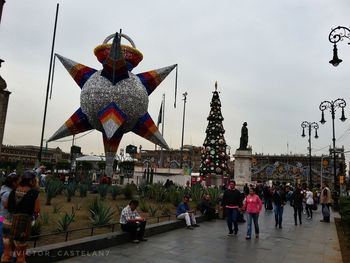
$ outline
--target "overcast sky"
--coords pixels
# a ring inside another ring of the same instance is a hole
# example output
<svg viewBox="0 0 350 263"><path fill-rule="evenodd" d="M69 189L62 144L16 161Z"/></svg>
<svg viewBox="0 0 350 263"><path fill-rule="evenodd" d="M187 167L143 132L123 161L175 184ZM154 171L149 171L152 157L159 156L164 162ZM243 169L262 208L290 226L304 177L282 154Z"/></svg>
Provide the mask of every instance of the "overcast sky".
<svg viewBox="0 0 350 263"><path fill-rule="evenodd" d="M60 5L55 52L73 60L97 69L102 67L93 54L93 49L104 41L106 36L119 30L131 37L144 56L143 61L132 72L137 73L174 64L179 64L177 108L173 108L175 72L171 73L150 97L149 112L153 119L157 120L162 94L166 95L165 126L165 139L171 148L179 148L181 144L182 114L183 106L182 93L188 91L184 144L203 145L214 84L217 80L222 106L226 141L232 148L231 152L238 148L241 127L244 120L248 123L249 141L254 153L285 154L289 152L306 155L308 140L301 137L301 121L319 121L321 117L319 106L322 101L343 98L349 103L345 112L349 120L343 123L339 119L342 111L337 111L336 128L337 146L344 146L347 151L350 140L350 48L345 40L338 45L339 56L344 62L336 68L327 63L332 57L332 44L327 40L331 29L339 25L350 26L350 1L308 0L271 1L251 0L244 1L228 0L213 1L203 0L198 1L179 0L175 1L155 0L144 1L86 0L61 0ZM40 139L55 12L57 2L49 0L21 1L8 0L5 4L0 29L0 58L5 59L0 74L6 81L11 94L3 143L13 145L40 145ZM53 98L49 102L45 138L49 138L71 115L80 105L80 89L58 60L56 64ZM320 125L318 140L312 139L314 154L326 153L332 142L331 113L325 111L326 125ZM101 132L95 131L75 141L85 154L100 154L104 152ZM152 144L135 134L129 132L122 140L120 148L129 144L142 145L144 149L155 149ZM59 147L68 152L71 145L70 141L49 143L49 147Z"/></svg>

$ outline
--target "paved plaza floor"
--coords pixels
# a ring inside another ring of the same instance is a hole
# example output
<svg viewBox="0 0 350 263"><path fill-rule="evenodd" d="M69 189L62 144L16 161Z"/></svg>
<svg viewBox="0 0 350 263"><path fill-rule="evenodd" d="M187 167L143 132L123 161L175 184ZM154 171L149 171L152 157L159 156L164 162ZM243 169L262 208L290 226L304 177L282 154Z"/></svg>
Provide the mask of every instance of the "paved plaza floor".
<svg viewBox="0 0 350 263"><path fill-rule="evenodd" d="M246 230L246 223L239 224L239 231L237 236L229 237L226 222L220 219L210 222L203 222L200 227L193 230L181 229L149 237L148 241L136 245L130 243L114 247L88 255L69 259L61 262L81 262L85 263L96 262L109 262L132 263L137 262L146 263L173 263L177 262L188 263L247 262L251 263L258 262L275 263L280 262L335 263L342 262L339 244L333 216L330 223L320 223L321 215L320 208L315 212L313 221L306 220L306 215L303 215L303 224L295 226L292 208L287 204L284 213L282 230L274 227L274 212L261 212L259 220L260 226L260 238L256 240L254 234L251 240L245 240Z"/></svg>

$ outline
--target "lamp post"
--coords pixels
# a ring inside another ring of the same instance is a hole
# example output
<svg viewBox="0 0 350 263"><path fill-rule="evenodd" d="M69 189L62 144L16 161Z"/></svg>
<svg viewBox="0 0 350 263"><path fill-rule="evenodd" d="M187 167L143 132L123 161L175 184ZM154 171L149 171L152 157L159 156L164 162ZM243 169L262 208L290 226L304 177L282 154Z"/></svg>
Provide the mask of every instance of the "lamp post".
<svg viewBox="0 0 350 263"><path fill-rule="evenodd" d="M322 101L319 107L322 113L320 123L323 124L326 122L324 116L324 110L329 109L331 113L332 119L332 123L333 135L332 139L333 143L333 159L334 157L333 164L334 188L333 197L335 208L336 209L338 209L338 200L340 189L339 181L336 172L336 151L335 144L336 140L335 135L335 124L334 126L335 113L337 108L341 108L342 110L342 114L340 119L343 123L346 119L344 109L346 105L346 101L343 98L339 98L334 101Z"/></svg>
<svg viewBox="0 0 350 263"><path fill-rule="evenodd" d="M315 131L315 139L319 138L318 137L317 130L319 127L317 123L315 122L310 122L304 121L301 123L302 131L302 137L305 137L305 128L308 128L308 132L309 152L309 186L311 190L313 186L312 173L312 167L311 148L311 130L314 129Z"/></svg>
<svg viewBox="0 0 350 263"><path fill-rule="evenodd" d="M343 38L345 38L350 39L350 29L346 27L342 26L335 27L337 28L332 29L329 35L329 40L332 44L333 42L333 56L332 60L329 61L329 63L336 67L337 66L342 62L342 60L338 58L337 47L336 43L343 40Z"/></svg>
<svg viewBox="0 0 350 263"><path fill-rule="evenodd" d="M188 93L186 92L184 93L183 94L183 99L184 103L183 110L183 115L182 132L181 146L180 157L180 168L184 167L183 166L183 149L184 133L185 119L185 115L186 105L187 97Z"/></svg>

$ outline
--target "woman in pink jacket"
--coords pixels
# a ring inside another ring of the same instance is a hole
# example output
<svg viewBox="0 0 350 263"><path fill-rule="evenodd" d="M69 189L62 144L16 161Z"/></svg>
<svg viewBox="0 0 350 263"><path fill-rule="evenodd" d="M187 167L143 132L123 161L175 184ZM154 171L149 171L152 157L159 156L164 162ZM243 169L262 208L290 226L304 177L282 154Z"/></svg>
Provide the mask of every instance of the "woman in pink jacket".
<svg viewBox="0 0 350 263"><path fill-rule="evenodd" d="M258 222L259 214L262 208L262 202L258 195L257 196L255 188L250 187L249 191L249 195L246 196L244 204L242 208L242 210L247 212L247 233L246 238L247 240L251 239L252 225L252 221L253 219L255 230L256 238L259 238L259 227Z"/></svg>

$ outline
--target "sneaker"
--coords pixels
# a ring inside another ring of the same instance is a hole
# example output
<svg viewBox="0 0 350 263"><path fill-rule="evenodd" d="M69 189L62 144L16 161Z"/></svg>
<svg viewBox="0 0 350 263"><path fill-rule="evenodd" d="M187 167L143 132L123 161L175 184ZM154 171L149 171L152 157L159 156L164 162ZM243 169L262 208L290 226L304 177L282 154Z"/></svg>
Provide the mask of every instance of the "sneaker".
<svg viewBox="0 0 350 263"><path fill-rule="evenodd" d="M192 230L195 229L191 226L187 226L186 229Z"/></svg>
<svg viewBox="0 0 350 263"><path fill-rule="evenodd" d="M312 217L307 217L307 220L310 220L311 218Z"/></svg>
<svg viewBox="0 0 350 263"><path fill-rule="evenodd" d="M279 225L279 229L282 229L282 225Z"/></svg>
<svg viewBox="0 0 350 263"><path fill-rule="evenodd" d="M246 236L246 240L248 240L252 238L250 236Z"/></svg>
<svg viewBox="0 0 350 263"><path fill-rule="evenodd" d="M227 236L232 237L233 236L233 232L229 232Z"/></svg>
<svg viewBox="0 0 350 263"><path fill-rule="evenodd" d="M238 230L234 230L234 235L237 235Z"/></svg>
<svg viewBox="0 0 350 263"><path fill-rule="evenodd" d="M200 225L196 224L192 224L192 227L200 227Z"/></svg>
<svg viewBox="0 0 350 263"><path fill-rule="evenodd" d="M132 243L137 244L140 242L139 240L135 239L136 240L132 240Z"/></svg>

